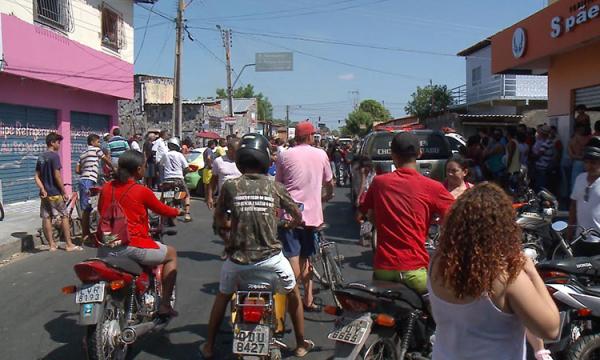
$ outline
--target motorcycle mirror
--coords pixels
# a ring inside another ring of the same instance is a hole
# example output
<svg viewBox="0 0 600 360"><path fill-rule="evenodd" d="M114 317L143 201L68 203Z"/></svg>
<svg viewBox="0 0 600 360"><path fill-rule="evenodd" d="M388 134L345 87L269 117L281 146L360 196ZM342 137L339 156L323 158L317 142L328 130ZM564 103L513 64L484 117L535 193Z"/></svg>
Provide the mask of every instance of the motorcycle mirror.
<svg viewBox="0 0 600 360"><path fill-rule="evenodd" d="M567 229L568 225L566 222L562 221L557 221L552 224L552 229L557 232L561 232Z"/></svg>

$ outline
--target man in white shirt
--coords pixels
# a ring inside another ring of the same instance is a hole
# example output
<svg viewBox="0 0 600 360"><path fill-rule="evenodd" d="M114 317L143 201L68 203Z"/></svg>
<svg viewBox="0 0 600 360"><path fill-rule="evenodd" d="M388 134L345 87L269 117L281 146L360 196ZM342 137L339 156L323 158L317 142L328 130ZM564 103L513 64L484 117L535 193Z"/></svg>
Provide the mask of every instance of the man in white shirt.
<svg viewBox="0 0 600 360"><path fill-rule="evenodd" d="M142 152L142 150L139 144L141 140L142 139L141 134L136 134L132 137L131 142L130 146L130 148L139 152Z"/></svg>
<svg viewBox="0 0 600 360"><path fill-rule="evenodd" d="M587 144L584 149L584 165L586 172L582 173L576 178L571 197L571 202L569 214L569 225L577 225L579 233L581 228L587 229L592 228L600 233L600 137L593 137ZM580 242L575 245L575 256L589 256L600 255L600 238L591 236L585 241ZM574 227L569 227L569 237L572 241L574 233Z"/></svg>
<svg viewBox="0 0 600 360"><path fill-rule="evenodd" d="M164 173L163 168L161 164L161 161L164 155L168 152L167 141L170 137L169 131L165 130L161 130L159 134L159 138L154 142L152 150L155 155L155 161L158 166L158 170L159 174L160 182L162 182L164 178Z"/></svg>
<svg viewBox="0 0 600 360"><path fill-rule="evenodd" d="M225 181L231 179L241 176L241 173L237 167L235 161L236 152L240 139L231 137L228 141L227 146L227 151L225 155L217 158L213 161L212 168L212 178L208 188L209 190L206 194L206 199L207 205L210 209L214 208L214 195L216 187L220 193L220 191Z"/></svg>
<svg viewBox="0 0 600 360"><path fill-rule="evenodd" d="M185 214L184 221L189 223L192 219L190 215L190 194L184 180L184 173L191 171L191 170L187 161L181 152L181 144L179 139L175 137L169 139L167 144L169 151L161 157L160 163L164 173L164 182L173 182L187 193L184 209Z"/></svg>

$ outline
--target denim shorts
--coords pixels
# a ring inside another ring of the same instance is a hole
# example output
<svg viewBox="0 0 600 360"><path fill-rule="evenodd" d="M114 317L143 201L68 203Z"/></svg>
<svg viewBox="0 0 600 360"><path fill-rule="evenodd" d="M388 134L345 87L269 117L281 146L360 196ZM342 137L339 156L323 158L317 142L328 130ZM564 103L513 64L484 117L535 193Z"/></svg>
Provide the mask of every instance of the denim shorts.
<svg viewBox="0 0 600 360"><path fill-rule="evenodd" d="M221 270L220 277L219 291L223 294L233 294L237 289L237 273L257 268L272 271L278 274L279 280L276 291L278 293L288 293L294 289L296 285L296 282L293 270L288 260L284 257L282 253L280 253L258 263L246 265L237 264L228 259L224 262Z"/></svg>
<svg viewBox="0 0 600 360"><path fill-rule="evenodd" d="M80 205L81 211L85 211L92 212L92 207L90 203L90 188L96 186L96 182L88 179L79 179L79 195Z"/></svg>
<svg viewBox="0 0 600 360"><path fill-rule="evenodd" d="M315 240L316 232L314 229L294 229L292 230L279 230L279 238L282 243L284 255L288 258L300 256L300 257L307 258L316 254Z"/></svg>
<svg viewBox="0 0 600 360"><path fill-rule="evenodd" d="M161 243L156 243L159 247L158 249L144 248L140 248L128 246L114 247L116 248L100 247L98 250L98 257L102 258L103 257L115 256L122 257L127 257L141 265L154 266L164 263L168 250L167 246Z"/></svg>

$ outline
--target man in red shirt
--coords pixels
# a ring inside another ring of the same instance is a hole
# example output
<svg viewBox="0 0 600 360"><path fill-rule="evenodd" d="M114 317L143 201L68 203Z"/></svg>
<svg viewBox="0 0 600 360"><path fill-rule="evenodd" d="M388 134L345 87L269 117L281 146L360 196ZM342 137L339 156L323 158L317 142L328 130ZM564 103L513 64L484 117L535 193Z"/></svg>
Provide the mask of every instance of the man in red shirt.
<svg viewBox="0 0 600 360"><path fill-rule="evenodd" d="M377 246L374 262L374 279L403 282L421 294L426 291L427 271L429 256L425 248L425 242L430 223L434 215L444 216L454 201L453 197L441 183L421 175L417 170L416 160L422 154L417 136L408 132L401 132L394 137L391 144L392 158L397 171L375 177L359 207L359 218L371 212L377 228Z"/></svg>

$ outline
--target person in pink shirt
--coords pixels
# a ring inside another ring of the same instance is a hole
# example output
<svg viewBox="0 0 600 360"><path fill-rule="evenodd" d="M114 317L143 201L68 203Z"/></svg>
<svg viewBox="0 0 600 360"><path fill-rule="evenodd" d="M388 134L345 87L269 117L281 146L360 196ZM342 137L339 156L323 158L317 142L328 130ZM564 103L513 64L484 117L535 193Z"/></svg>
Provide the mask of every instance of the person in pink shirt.
<svg viewBox="0 0 600 360"><path fill-rule="evenodd" d="M311 146L314 142L314 135L316 131L311 122L300 122L296 127L295 138L297 145L279 154L276 164L276 181L282 183L295 201L301 205L304 225L304 229L281 230L279 236L283 246L284 255L289 259L298 282L304 285L304 305L305 311L321 311L313 302L312 281L310 274L309 257L316 253L314 237L316 230L324 221L323 217L322 202L330 200L333 196L333 176L327 154L321 149ZM324 196L322 192L323 186L326 190Z"/></svg>

